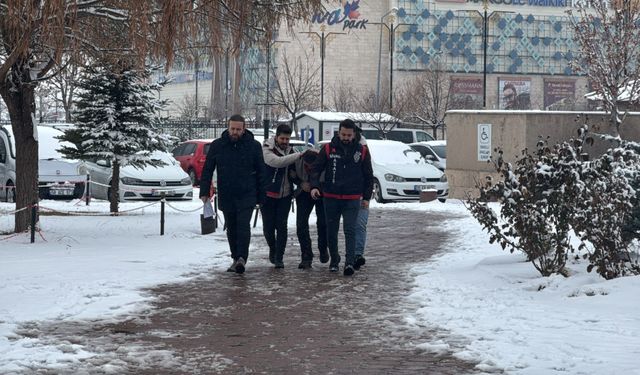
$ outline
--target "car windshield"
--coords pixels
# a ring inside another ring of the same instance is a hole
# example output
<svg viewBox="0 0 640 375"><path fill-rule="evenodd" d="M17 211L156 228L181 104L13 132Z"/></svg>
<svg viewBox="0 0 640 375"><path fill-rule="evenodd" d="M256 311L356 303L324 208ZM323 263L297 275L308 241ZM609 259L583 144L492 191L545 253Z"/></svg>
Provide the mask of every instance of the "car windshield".
<svg viewBox="0 0 640 375"><path fill-rule="evenodd" d="M392 144L394 145L382 145L370 146L372 158L377 164L384 164L388 165L395 164L406 164L415 165L420 159L420 154L409 147L404 147L401 145Z"/></svg>
<svg viewBox="0 0 640 375"><path fill-rule="evenodd" d="M443 146L431 146L431 147L433 150L438 156L439 157L443 159L446 159L446 146L442 145Z"/></svg>

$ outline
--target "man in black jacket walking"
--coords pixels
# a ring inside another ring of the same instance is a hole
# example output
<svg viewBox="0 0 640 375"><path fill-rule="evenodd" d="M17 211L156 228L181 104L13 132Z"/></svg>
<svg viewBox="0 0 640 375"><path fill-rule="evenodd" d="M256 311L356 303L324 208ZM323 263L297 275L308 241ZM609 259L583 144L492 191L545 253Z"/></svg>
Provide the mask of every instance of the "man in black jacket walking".
<svg viewBox="0 0 640 375"><path fill-rule="evenodd" d="M217 167L217 184L218 202L220 209L223 213L227 230L227 235L233 264L229 267L228 272L243 273L248 256L248 251L250 240L250 222L252 213L256 204L262 204L265 196L265 181L264 162L260 143L254 140L253 134L245 129L245 119L239 115L233 115L228 121L228 129L224 131L221 137L213 141L207 154L205 165L203 169L200 187L200 197L204 203L211 197L210 191L213 174Z"/></svg>
<svg viewBox="0 0 640 375"><path fill-rule="evenodd" d="M327 229L327 239L331 259L330 264L330 272L337 272L340 261L338 250L338 232L341 216L343 221L346 250L346 256L344 270L344 276L353 275L355 258L355 231L356 221L360 207L367 208L372 194L373 176L370 154L366 145L360 144L356 139L356 125L352 120L346 119L340 123L339 134L333 137L332 141L321 148L317 158L312 166L311 181L311 197L317 199L323 196ZM324 171L324 182L320 186L320 175Z"/></svg>

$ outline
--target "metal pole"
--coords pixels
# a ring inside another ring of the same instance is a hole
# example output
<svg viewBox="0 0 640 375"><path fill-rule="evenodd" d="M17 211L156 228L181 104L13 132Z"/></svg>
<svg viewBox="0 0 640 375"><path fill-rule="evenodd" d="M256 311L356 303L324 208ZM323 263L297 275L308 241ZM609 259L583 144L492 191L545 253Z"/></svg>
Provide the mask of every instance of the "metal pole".
<svg viewBox="0 0 640 375"><path fill-rule="evenodd" d="M320 43L321 65L321 102L320 111L323 112L324 110L324 71L325 49L325 35L324 31L322 31L320 39Z"/></svg>
<svg viewBox="0 0 640 375"><path fill-rule="evenodd" d="M30 243L34 243L35 242L35 238L36 218L36 214L37 204L38 203L34 202L31 208L31 218Z"/></svg>
<svg viewBox="0 0 640 375"><path fill-rule="evenodd" d="M85 195L86 205L88 206L90 202L90 174L87 174L86 179L85 191Z"/></svg>
<svg viewBox="0 0 640 375"><path fill-rule="evenodd" d="M199 65L198 62L198 57L196 57L195 62L195 118L197 119L199 114L198 107L198 81L199 83L198 76Z"/></svg>
<svg viewBox="0 0 640 375"><path fill-rule="evenodd" d="M267 53L266 60L267 64L266 71L266 97L267 115L265 119L263 116L263 122L264 138L265 142L269 137L270 117L271 113L270 106L270 71L271 55L270 51L271 47L271 41L268 41L267 46Z"/></svg>
<svg viewBox="0 0 640 375"><path fill-rule="evenodd" d="M228 73L229 67L229 49L227 46L225 53L225 126L228 119L228 90L229 82L228 78L229 72Z"/></svg>
<svg viewBox="0 0 640 375"><path fill-rule="evenodd" d="M161 198L161 208L160 227L160 234L161 236L164 235L165 212L165 195L166 194L162 193Z"/></svg>
<svg viewBox="0 0 640 375"><path fill-rule="evenodd" d="M487 0L485 0L483 5L484 9L483 18L483 62L483 108L487 109L486 99L487 95L487 53L488 35L487 24L488 26L487 19L487 9L488 5Z"/></svg>
<svg viewBox="0 0 640 375"><path fill-rule="evenodd" d="M394 50L393 52L395 40L394 35L394 25L392 21L391 25L389 32L390 31L389 45L390 53L390 86L389 91L390 89L389 96L389 111L390 113L393 106L393 60Z"/></svg>
<svg viewBox="0 0 640 375"><path fill-rule="evenodd" d="M382 31L383 20L386 15L382 17L381 18L380 23L381 21L379 40L379 54L377 72L376 98L376 107L380 106L379 105L380 87L381 65L381 59L382 43L382 39L383 29Z"/></svg>

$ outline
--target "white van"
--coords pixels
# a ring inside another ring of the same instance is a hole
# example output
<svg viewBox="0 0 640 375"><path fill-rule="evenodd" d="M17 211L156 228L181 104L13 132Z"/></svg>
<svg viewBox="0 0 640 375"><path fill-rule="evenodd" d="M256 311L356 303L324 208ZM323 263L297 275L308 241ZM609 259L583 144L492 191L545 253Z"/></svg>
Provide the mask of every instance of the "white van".
<svg viewBox="0 0 640 375"><path fill-rule="evenodd" d="M16 155L13 141L11 140L12 134L7 128L11 125L0 125L0 200L7 202L15 202L15 192L14 188L16 179Z"/></svg>
<svg viewBox="0 0 640 375"><path fill-rule="evenodd" d="M400 128L395 128L386 132L386 139L389 140L399 141L406 144L427 141L433 141L434 139L430 134L423 130L418 129ZM362 135L368 140L383 140L383 135L381 131L372 127L364 127L362 130ZM334 135L338 133L339 126L334 126Z"/></svg>

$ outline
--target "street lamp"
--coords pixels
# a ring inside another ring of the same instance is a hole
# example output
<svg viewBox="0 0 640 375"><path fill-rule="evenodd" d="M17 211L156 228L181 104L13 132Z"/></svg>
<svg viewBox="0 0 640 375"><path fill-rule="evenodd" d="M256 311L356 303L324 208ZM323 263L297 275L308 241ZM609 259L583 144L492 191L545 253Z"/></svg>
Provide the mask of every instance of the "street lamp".
<svg viewBox="0 0 640 375"><path fill-rule="evenodd" d="M340 34L347 34L343 32L333 32L325 33L325 25L321 25L320 29L321 33L314 32L310 31L300 33L304 34L308 34L319 38L320 46L321 70L321 95L320 112L324 111L324 64L326 48L327 43L330 41L329 37Z"/></svg>
<svg viewBox="0 0 640 375"><path fill-rule="evenodd" d="M381 66L381 62L382 40L382 27L380 28L379 43L379 53L377 73L376 99L376 106L380 107L379 106L380 90ZM387 26L384 22L384 18L391 14L395 14L398 10L398 7L393 7L387 12L381 16L379 24Z"/></svg>
<svg viewBox="0 0 640 375"><path fill-rule="evenodd" d="M389 109L393 108L393 61L395 45L395 32L399 26L411 26L416 24L400 23L394 25L394 17L390 17L390 26L385 23L380 23L389 31L389 50L390 66L389 89ZM379 100L380 78L380 64L379 62L378 71L378 78L376 99L378 108L380 105Z"/></svg>

